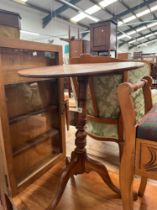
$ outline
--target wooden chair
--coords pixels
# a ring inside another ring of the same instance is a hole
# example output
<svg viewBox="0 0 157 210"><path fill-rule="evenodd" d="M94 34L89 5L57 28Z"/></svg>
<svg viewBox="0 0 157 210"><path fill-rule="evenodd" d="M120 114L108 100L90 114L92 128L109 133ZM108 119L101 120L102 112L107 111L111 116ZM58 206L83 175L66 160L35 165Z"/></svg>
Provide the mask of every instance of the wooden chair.
<svg viewBox="0 0 157 210"><path fill-rule="evenodd" d="M144 76L149 75L150 73L149 65L145 63L145 67L137 70L131 71L127 71L122 74L116 74L108 76L90 78L88 94L87 109L88 114L87 119L87 132L89 136L96 140L103 141L109 141L113 142L118 143L120 153L120 157L122 153L124 140L123 139L123 133L122 120L118 102L116 90L118 85L123 82L129 81L132 82L136 82ZM117 62L122 62L122 60L111 58L112 57L98 56L84 55L79 58L71 59L70 62L71 64L84 63L96 63ZM76 95L77 96L77 81L76 77L73 81L75 89ZM101 148L99 146L98 150L104 150L104 145L102 145ZM142 115L143 110L139 110L139 115ZM94 145L94 149L98 147L95 143L91 147Z"/></svg>
<svg viewBox="0 0 157 210"><path fill-rule="evenodd" d="M120 171L120 182L123 205L123 210L133 210L132 186L133 182L133 178L134 174L140 175L142 178L141 184L139 190L139 196L143 196L147 182L147 178L157 179L157 104L152 105L151 89L152 81L151 77L144 77L141 81L135 84L127 83L120 84L118 88L118 96L123 120L123 124L125 133L125 140L124 149L121 162ZM136 117L135 95L139 94L143 88L143 94L145 109L145 114L139 121Z"/></svg>

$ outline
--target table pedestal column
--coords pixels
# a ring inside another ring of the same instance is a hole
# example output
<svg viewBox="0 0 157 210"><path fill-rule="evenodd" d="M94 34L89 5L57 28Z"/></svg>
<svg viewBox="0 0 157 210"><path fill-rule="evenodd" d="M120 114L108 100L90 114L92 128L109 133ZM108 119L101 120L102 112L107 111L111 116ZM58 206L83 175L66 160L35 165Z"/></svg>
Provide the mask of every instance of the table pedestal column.
<svg viewBox="0 0 157 210"><path fill-rule="evenodd" d="M62 173L59 184L57 193L56 194L55 198L52 203L48 208L47 210L51 210L55 208L60 200L62 195L64 191L69 178L75 175L81 174L85 172L88 173L92 171L94 171L98 173L102 178L107 185L115 192L119 194L120 194L120 192L118 188L113 184L111 180L107 170L105 166L99 162L88 157L85 147L86 145L86 132L84 128L84 127L86 123L86 99L87 95L88 77L79 77L78 80L79 87L78 106L78 120L76 128L77 128L75 143L76 147L74 151L72 152L70 161L69 162L66 167Z"/></svg>

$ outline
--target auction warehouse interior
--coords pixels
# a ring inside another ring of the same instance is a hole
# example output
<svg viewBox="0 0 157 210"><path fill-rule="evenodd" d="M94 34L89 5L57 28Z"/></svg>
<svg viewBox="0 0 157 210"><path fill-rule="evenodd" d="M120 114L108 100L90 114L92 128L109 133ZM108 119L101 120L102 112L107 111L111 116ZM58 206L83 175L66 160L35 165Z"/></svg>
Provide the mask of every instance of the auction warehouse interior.
<svg viewBox="0 0 157 210"><path fill-rule="evenodd" d="M157 210L157 75L157 0L35 0L0 0L0 210Z"/></svg>

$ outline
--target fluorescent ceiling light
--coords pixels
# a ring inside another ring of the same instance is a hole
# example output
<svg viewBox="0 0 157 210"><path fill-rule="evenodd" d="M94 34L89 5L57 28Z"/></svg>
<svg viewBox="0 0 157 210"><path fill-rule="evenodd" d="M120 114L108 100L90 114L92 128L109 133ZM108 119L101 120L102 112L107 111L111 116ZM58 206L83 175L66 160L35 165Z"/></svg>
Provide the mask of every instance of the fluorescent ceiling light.
<svg viewBox="0 0 157 210"><path fill-rule="evenodd" d="M156 11L157 9L157 5L156 5L154 6L153 6L149 9L144 10L141 12L137 13L137 14L124 19L123 21L120 21L121 22L117 24L120 26L123 25L123 22L126 23L127 23L133 20L139 18L137 17L141 17L152 12Z"/></svg>
<svg viewBox="0 0 157 210"><path fill-rule="evenodd" d="M147 46L149 44L153 42L156 42L156 40L152 40L147 42L146 42L139 45L137 46Z"/></svg>
<svg viewBox="0 0 157 210"><path fill-rule="evenodd" d="M13 1L21 4L25 4L28 0L13 0Z"/></svg>
<svg viewBox="0 0 157 210"><path fill-rule="evenodd" d="M123 23L123 21L118 21L118 26L121 26Z"/></svg>
<svg viewBox="0 0 157 210"><path fill-rule="evenodd" d="M100 2L99 5L101 6L96 5L96 4L93 6L89 8L84 11L81 10L79 14L75 16L70 19L71 21L76 23L77 22L78 22L83 19L87 17L88 18L96 22L100 21L98 20L100 19L90 16L90 15L95 13L100 10L101 10L101 7L104 7L102 8L106 7L111 4L118 1L119 0L109 0L111 1L107 0L104 0ZM61 1L65 2L63 0ZM88 15L89 13L89 17Z"/></svg>
<svg viewBox="0 0 157 210"><path fill-rule="evenodd" d="M127 38L131 39L131 37L127 34L123 34L117 37L118 41L120 39Z"/></svg>
<svg viewBox="0 0 157 210"><path fill-rule="evenodd" d="M29 0L13 0L13 1L21 3L25 3Z"/></svg>
<svg viewBox="0 0 157 210"><path fill-rule="evenodd" d="M78 22L83 19L87 17L88 18L94 21L94 22L98 22L99 20L99 19L91 16L83 12L80 12L79 14L70 19L71 21L76 23L77 22Z"/></svg>
<svg viewBox="0 0 157 210"><path fill-rule="evenodd" d="M155 23L148 24L147 27L149 28L157 25L157 22L153 22Z"/></svg>
<svg viewBox="0 0 157 210"><path fill-rule="evenodd" d="M138 38L129 42L129 44L131 44L137 41L141 41L141 40L145 39L145 37L142 37Z"/></svg>
<svg viewBox="0 0 157 210"><path fill-rule="evenodd" d="M86 16L87 17L95 22L96 22L100 21L98 18L90 16L91 15L85 14Z"/></svg>
<svg viewBox="0 0 157 210"><path fill-rule="evenodd" d="M129 17L124 19L123 22L126 23L131 21L137 18L136 16L131 16Z"/></svg>
<svg viewBox="0 0 157 210"><path fill-rule="evenodd" d="M119 0L104 0L100 2L99 1L99 5L103 7L104 8L110 5L111 4L112 4L118 1Z"/></svg>
<svg viewBox="0 0 157 210"><path fill-rule="evenodd" d="M136 14L137 17L140 17L150 13L150 10L148 9L145 10Z"/></svg>
<svg viewBox="0 0 157 210"><path fill-rule="evenodd" d="M141 37L136 40L140 41L146 38L145 36Z"/></svg>
<svg viewBox="0 0 157 210"><path fill-rule="evenodd" d="M143 43L139 45L137 46L147 46L147 43Z"/></svg>
<svg viewBox="0 0 157 210"><path fill-rule="evenodd" d="M145 26L135 29L137 30L131 31L125 34L129 36L137 33L152 27L155 26L157 26L157 22L154 22L150 24L147 24L147 26ZM127 36L122 35L118 37L118 40L123 38ZM150 36L148 35L147 35L148 37ZM154 34L156 34L155 32ZM146 38L147 38L147 37L146 36Z"/></svg>
<svg viewBox="0 0 157 210"><path fill-rule="evenodd" d="M20 32L25 34L37 36L40 36L40 34L38 33L28 31L20 30Z"/></svg>
<svg viewBox="0 0 157 210"><path fill-rule="evenodd" d="M138 40L133 40L127 43L131 44L137 41Z"/></svg>
<svg viewBox="0 0 157 210"><path fill-rule="evenodd" d="M72 22L78 22L86 17L85 13L82 12L72 18L71 19Z"/></svg>
<svg viewBox="0 0 157 210"><path fill-rule="evenodd" d="M97 5L95 5L86 10L84 11L90 15L95 13L100 10L102 9Z"/></svg>
<svg viewBox="0 0 157 210"><path fill-rule="evenodd" d="M155 35L155 34L152 33L147 35L144 37L148 38Z"/></svg>
<svg viewBox="0 0 157 210"><path fill-rule="evenodd" d="M142 27L138 28L137 27L136 31L139 32L144 30L148 28L145 26Z"/></svg>
<svg viewBox="0 0 157 210"><path fill-rule="evenodd" d="M135 31L131 31L127 33L129 36L135 34L137 32Z"/></svg>
<svg viewBox="0 0 157 210"><path fill-rule="evenodd" d="M151 12L155 11L156 9L157 11L157 5L153 6L150 8Z"/></svg>

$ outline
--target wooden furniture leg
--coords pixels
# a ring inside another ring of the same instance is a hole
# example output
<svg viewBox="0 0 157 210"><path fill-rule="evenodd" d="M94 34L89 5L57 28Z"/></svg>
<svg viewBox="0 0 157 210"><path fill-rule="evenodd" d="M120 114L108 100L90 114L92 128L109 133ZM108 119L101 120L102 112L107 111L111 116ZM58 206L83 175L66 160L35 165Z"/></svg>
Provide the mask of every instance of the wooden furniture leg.
<svg viewBox="0 0 157 210"><path fill-rule="evenodd" d="M138 191L138 195L141 197L143 197L147 183L147 178L145 177L141 177L141 181L140 186Z"/></svg>
<svg viewBox="0 0 157 210"><path fill-rule="evenodd" d="M98 173L104 181L112 190L113 191L120 194L120 190L113 184L111 180L106 167L101 163L88 157L86 160L86 164L85 169L87 173L88 173L92 171L94 171Z"/></svg>
<svg viewBox="0 0 157 210"><path fill-rule="evenodd" d="M66 185L68 181L71 176L81 174L85 172L96 171L102 178L107 185L115 192L120 194L120 192L118 188L113 184L111 180L107 170L105 166L104 166L100 163L88 157L85 147L86 145L86 132L84 128L84 127L86 123L86 97L87 93L88 77L78 77L79 90L78 101L78 120L76 128L77 128L76 135L75 143L76 147L74 151L72 152L70 161L64 170L62 174L58 188L58 190L54 200L51 205L46 209L49 210L55 209L55 208L60 200L63 193Z"/></svg>
<svg viewBox="0 0 157 210"><path fill-rule="evenodd" d="M133 173L131 169L127 169L130 168L125 166L129 163L125 162L124 164L123 159L122 157L121 166L120 173L120 184L121 194L123 205L123 209L126 210L133 210L133 195L132 191L133 177Z"/></svg>
<svg viewBox="0 0 157 210"><path fill-rule="evenodd" d="M67 99L64 100L65 111L65 115L66 121L67 131L69 131L69 100Z"/></svg>

